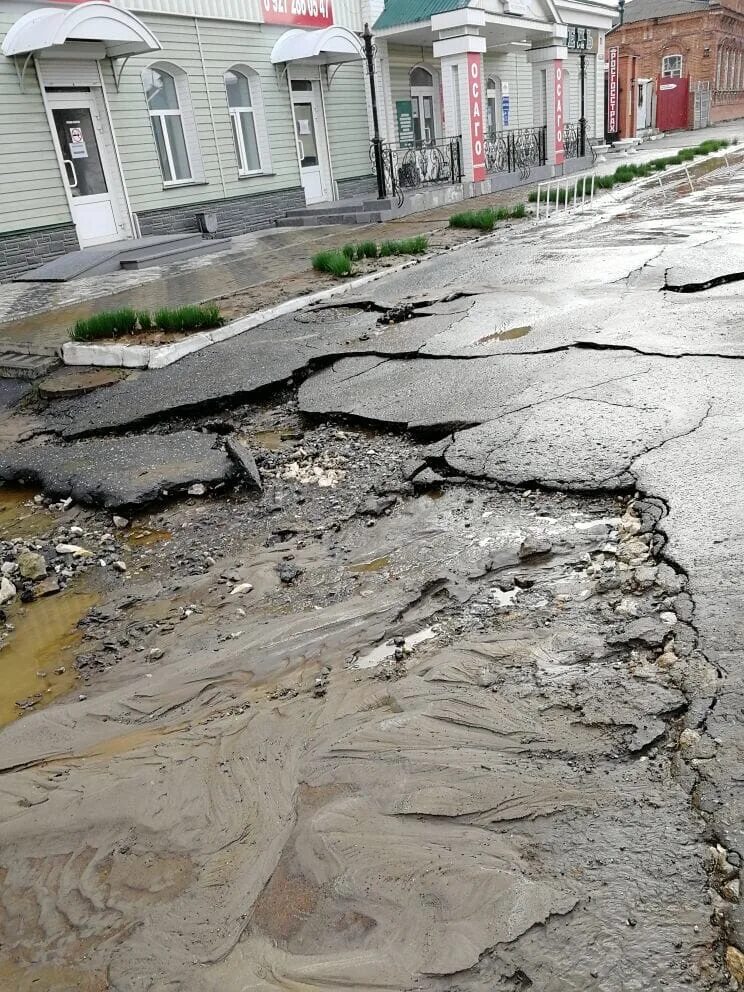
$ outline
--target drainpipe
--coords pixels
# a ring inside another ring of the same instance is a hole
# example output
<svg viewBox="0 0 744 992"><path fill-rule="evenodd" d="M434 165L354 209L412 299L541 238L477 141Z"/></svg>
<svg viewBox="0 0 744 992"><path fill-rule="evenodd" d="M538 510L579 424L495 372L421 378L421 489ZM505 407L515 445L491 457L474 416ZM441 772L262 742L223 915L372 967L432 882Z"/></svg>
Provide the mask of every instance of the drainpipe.
<svg viewBox="0 0 744 992"><path fill-rule="evenodd" d="M624 14L625 0L619 0L618 6L619 12L619 25L622 26L624 22Z"/></svg>
<svg viewBox="0 0 744 992"><path fill-rule="evenodd" d="M369 79L370 91L370 98L373 122L373 154L378 190L378 199L384 199L386 194L384 170L382 141L380 135L379 122L377 108L374 66L374 50L372 42L372 35L368 23L365 23L363 35L365 54Z"/></svg>

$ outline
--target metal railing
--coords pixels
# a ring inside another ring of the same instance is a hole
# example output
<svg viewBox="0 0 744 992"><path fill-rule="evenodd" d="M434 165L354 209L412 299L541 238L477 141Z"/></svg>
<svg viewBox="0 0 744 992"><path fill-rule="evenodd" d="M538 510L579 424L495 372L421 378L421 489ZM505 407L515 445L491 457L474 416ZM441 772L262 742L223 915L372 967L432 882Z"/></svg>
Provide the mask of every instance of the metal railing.
<svg viewBox="0 0 744 992"><path fill-rule="evenodd" d="M424 188L431 185L462 182L462 163L461 138L457 136L433 142L404 145L381 142L379 151L383 177L384 195L398 200L401 205L407 191ZM372 146L370 156L374 162L375 150Z"/></svg>
<svg viewBox="0 0 744 992"><path fill-rule="evenodd" d="M583 118L574 123L569 122L564 124L563 131L564 157L567 159L584 157L591 154L594 162L596 160L596 153L590 140L590 135L586 119Z"/></svg>
<svg viewBox="0 0 744 992"><path fill-rule="evenodd" d="M543 125L538 127L514 129L503 131L491 131L486 135L485 147L486 171L493 173L514 173L519 172L522 179L527 179L532 168L547 164L547 127Z"/></svg>
<svg viewBox="0 0 744 992"><path fill-rule="evenodd" d="M570 209L577 209L582 210L593 205L595 190L595 182L596 176L592 173L591 175L577 176L573 183L567 182L563 179L552 179L538 184L536 203L536 221L545 220L558 213L566 213Z"/></svg>

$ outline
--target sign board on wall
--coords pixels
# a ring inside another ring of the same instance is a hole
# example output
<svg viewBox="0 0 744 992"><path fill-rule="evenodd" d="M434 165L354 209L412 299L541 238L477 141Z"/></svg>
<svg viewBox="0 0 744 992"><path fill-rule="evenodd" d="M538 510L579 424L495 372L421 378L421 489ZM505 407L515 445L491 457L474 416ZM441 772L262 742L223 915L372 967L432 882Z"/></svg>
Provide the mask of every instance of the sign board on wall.
<svg viewBox="0 0 744 992"><path fill-rule="evenodd" d="M574 25L568 25L567 30L567 47L569 51L588 53L592 54L596 53L599 47L599 32L582 26Z"/></svg>
<svg viewBox="0 0 744 992"><path fill-rule="evenodd" d="M468 93L473 180L477 182L485 180L485 156L481 77L481 55L470 52L468 56L467 68L468 74Z"/></svg>
<svg viewBox="0 0 744 992"><path fill-rule="evenodd" d="M401 145L412 145L415 141L415 135L413 123L412 104L411 100L400 100L396 102L396 113L398 140Z"/></svg>
<svg viewBox="0 0 744 992"><path fill-rule="evenodd" d="M563 60L554 60L554 101L555 115L554 119L555 141L554 149L555 163L559 165L564 162L563 117Z"/></svg>
<svg viewBox="0 0 744 992"><path fill-rule="evenodd" d="M608 79L607 102L607 134L616 134L619 130L619 92L618 61L619 51L617 47L611 47L608 51Z"/></svg>
<svg viewBox="0 0 744 992"><path fill-rule="evenodd" d="M265 23L292 25L297 27L320 28L331 26L333 22L332 0L261 0L263 19Z"/></svg>

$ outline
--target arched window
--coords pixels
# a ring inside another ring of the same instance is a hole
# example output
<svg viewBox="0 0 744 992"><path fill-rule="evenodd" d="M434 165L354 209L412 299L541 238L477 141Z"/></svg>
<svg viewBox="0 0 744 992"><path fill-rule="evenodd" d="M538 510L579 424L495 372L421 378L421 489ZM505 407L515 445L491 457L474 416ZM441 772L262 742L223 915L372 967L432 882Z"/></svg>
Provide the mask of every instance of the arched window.
<svg viewBox="0 0 744 992"><path fill-rule="evenodd" d="M166 184L188 181L193 177L190 157L188 151L181 103L176 75L159 66L154 66L144 70L142 75L148 107L163 179Z"/></svg>
<svg viewBox="0 0 744 992"><path fill-rule="evenodd" d="M245 71L234 68L227 71L224 76L229 111L238 165L239 175L246 175L263 172L259 140L259 131L257 125L257 103L254 92L257 86Z"/></svg>
<svg viewBox="0 0 744 992"><path fill-rule="evenodd" d="M433 144L436 140L434 76L429 70L421 66L416 66L410 72L409 77L414 135L416 143L428 145Z"/></svg>
<svg viewBox="0 0 744 992"><path fill-rule="evenodd" d="M486 95L486 130L489 135L493 132L503 129L502 105L502 86L501 79L497 76L491 76L487 78Z"/></svg>
<svg viewBox="0 0 744 992"><path fill-rule="evenodd" d="M682 56L678 54L664 56L662 60L662 77L676 77L678 78L682 76Z"/></svg>

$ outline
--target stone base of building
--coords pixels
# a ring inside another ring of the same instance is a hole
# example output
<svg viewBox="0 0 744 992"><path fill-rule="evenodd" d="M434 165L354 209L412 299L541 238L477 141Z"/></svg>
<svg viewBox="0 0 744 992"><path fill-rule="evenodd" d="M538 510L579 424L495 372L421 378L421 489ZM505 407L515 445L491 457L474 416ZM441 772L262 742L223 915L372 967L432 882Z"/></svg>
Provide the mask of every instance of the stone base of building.
<svg viewBox="0 0 744 992"><path fill-rule="evenodd" d="M18 277L29 270L52 260L66 253L79 250L79 245L74 224L68 224L0 234L0 280L5 281Z"/></svg>
<svg viewBox="0 0 744 992"><path fill-rule="evenodd" d="M374 175L370 175L337 181L338 197L339 200L360 198L363 197L376 196L378 191L376 179Z"/></svg>
<svg viewBox="0 0 744 992"><path fill-rule="evenodd" d="M216 214L217 222L216 233L221 236L235 236L270 227L288 211L305 205L305 198L302 186L278 191L257 193L249 196L209 201L201 203L162 208L136 213L141 236L176 234L200 231L198 214Z"/></svg>

